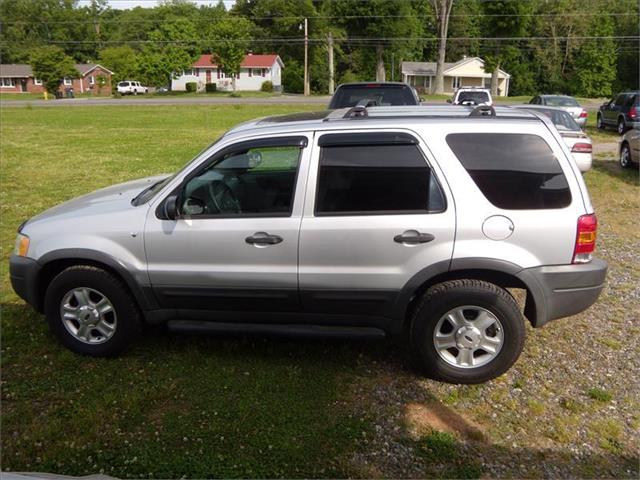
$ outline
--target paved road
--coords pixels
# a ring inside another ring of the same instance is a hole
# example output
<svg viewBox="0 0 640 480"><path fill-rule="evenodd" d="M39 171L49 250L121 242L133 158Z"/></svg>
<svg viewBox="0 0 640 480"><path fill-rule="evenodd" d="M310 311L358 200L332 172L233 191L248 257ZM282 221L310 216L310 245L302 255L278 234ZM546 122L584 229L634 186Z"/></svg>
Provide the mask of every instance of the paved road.
<svg viewBox="0 0 640 480"><path fill-rule="evenodd" d="M23 106L30 105L36 107L86 106L107 105L139 105L143 106L152 105L190 105L227 104L280 105L313 104L328 106L330 96L313 96L305 97L301 95L282 95L271 97L241 97L237 98L205 96L197 97L181 97L175 96L140 98L136 97L113 98L109 97L97 98L90 98L86 97L73 99L43 100L0 100L0 106L5 107Z"/></svg>

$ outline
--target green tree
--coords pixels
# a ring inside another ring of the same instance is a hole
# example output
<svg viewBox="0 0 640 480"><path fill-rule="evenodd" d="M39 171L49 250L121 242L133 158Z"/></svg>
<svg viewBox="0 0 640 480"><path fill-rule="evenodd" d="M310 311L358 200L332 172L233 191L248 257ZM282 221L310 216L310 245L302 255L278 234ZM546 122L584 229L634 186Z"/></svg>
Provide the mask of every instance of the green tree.
<svg viewBox="0 0 640 480"><path fill-rule="evenodd" d="M576 95L591 97L609 97L612 93L612 85L616 78L616 66L617 58L615 42L610 38L595 38L585 40L579 48L573 66L573 71L569 83L571 91ZM609 37L614 35L614 25L611 17L604 16L593 20L589 34L594 37Z"/></svg>
<svg viewBox="0 0 640 480"><path fill-rule="evenodd" d="M202 47L195 24L194 16L197 11L195 5L182 2L164 3L157 8L156 15L152 22L152 26L147 36L147 41L139 57L139 71L142 81L154 86L170 85L171 79L176 77L184 70L190 68L200 52Z"/></svg>
<svg viewBox="0 0 640 480"><path fill-rule="evenodd" d="M131 79L136 78L139 70L138 61L138 56L137 52L127 45L113 47L107 47L99 52L99 63L114 72L111 80L116 83L126 79Z"/></svg>
<svg viewBox="0 0 640 480"><path fill-rule="evenodd" d="M501 67L506 67L511 62L515 63L520 62L522 42L516 38L526 36L531 16L532 7L529 2L525 2L506 0L496 0L483 3L483 10L486 15L482 33L489 37L504 38L513 38L517 40L507 41L496 41L492 44L487 45L484 53L485 71L492 73L491 82L491 93L495 96L502 92L498 92L499 71Z"/></svg>
<svg viewBox="0 0 640 480"><path fill-rule="evenodd" d="M44 87L48 93L55 94L58 90L60 85L65 77L72 78L79 78L79 73L75 66L72 58L66 55L62 49L56 46L45 46L34 50L31 55L30 62L33 72L34 77L41 79Z"/></svg>
<svg viewBox="0 0 640 480"><path fill-rule="evenodd" d="M231 76L232 80L233 90L236 91L236 78L240 75L241 64L248 50L251 40L250 32L252 28L252 23L245 18L228 16L213 24L208 41L210 49L225 75Z"/></svg>

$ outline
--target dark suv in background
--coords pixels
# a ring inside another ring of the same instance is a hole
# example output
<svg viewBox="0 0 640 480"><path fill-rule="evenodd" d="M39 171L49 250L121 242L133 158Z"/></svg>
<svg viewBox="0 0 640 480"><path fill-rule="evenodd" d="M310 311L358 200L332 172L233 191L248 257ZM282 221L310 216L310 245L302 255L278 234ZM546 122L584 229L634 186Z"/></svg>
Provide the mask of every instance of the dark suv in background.
<svg viewBox="0 0 640 480"><path fill-rule="evenodd" d="M640 91L630 91L619 94L608 102L600 106L597 116L597 128L604 129L609 126L615 127L620 135L624 134L628 129L640 127Z"/></svg>
<svg viewBox="0 0 640 480"><path fill-rule="evenodd" d="M357 83L348 83L338 86L329 104L329 109L338 109L342 108L353 107L360 104L366 107L375 106L409 106L420 105L420 99L414 88L402 82L361 82Z"/></svg>

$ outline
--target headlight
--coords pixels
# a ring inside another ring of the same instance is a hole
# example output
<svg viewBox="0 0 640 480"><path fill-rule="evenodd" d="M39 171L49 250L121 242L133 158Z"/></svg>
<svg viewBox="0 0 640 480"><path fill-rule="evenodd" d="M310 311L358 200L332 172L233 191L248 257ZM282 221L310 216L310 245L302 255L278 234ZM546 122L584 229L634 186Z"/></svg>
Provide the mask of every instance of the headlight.
<svg viewBox="0 0 640 480"><path fill-rule="evenodd" d="M14 253L19 256L26 256L29 248L30 241L29 237L23 234L18 233L16 239Z"/></svg>

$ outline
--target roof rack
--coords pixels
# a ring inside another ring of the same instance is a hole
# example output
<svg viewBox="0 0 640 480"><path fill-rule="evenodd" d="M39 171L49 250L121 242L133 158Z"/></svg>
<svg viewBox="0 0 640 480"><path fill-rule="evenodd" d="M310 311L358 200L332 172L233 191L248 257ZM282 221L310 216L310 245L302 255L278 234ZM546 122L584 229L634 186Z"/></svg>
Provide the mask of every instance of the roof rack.
<svg viewBox="0 0 640 480"><path fill-rule="evenodd" d="M351 108L346 112L342 118L355 118L368 117L368 111L366 105L361 105L360 102L357 105Z"/></svg>

